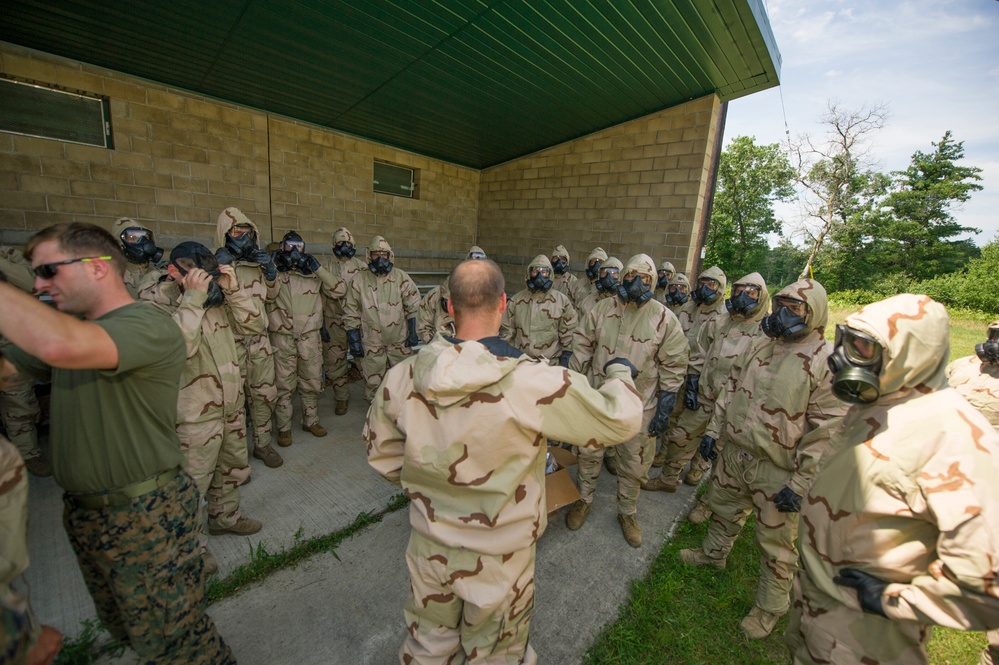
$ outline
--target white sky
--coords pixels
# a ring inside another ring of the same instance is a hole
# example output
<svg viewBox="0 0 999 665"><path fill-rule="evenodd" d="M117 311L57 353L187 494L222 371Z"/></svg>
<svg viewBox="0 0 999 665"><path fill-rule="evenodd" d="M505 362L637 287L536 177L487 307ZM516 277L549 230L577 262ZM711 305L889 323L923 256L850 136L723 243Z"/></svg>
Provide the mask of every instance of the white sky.
<svg viewBox="0 0 999 665"><path fill-rule="evenodd" d="M879 171L905 170L914 151L931 152L948 128L956 141L964 141L965 157L959 164L983 168L982 191L974 193L970 201L953 213L962 225L983 229L973 240L980 246L994 240L999 232L999 0L763 0L782 59L780 87L730 101L725 133L726 144L737 135L756 136L756 143L787 143L786 128L793 139L804 132L818 139L824 131L820 121L829 100L836 100L843 109L853 110L879 102L887 104L890 116L885 128L876 134L870 146ZM776 215L785 222L786 236L799 217L799 206L778 206Z"/></svg>

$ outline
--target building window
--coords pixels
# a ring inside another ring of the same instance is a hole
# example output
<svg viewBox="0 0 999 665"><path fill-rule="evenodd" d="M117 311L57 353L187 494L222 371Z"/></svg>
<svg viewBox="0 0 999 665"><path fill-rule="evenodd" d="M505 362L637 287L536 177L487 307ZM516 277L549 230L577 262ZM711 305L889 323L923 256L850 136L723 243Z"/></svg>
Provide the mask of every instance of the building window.
<svg viewBox="0 0 999 665"><path fill-rule="evenodd" d="M418 170L380 161L374 161L373 189L377 192L409 198L417 198Z"/></svg>
<svg viewBox="0 0 999 665"><path fill-rule="evenodd" d="M37 84L0 78L0 131L24 135L108 148L112 147L109 99L55 89Z"/></svg>

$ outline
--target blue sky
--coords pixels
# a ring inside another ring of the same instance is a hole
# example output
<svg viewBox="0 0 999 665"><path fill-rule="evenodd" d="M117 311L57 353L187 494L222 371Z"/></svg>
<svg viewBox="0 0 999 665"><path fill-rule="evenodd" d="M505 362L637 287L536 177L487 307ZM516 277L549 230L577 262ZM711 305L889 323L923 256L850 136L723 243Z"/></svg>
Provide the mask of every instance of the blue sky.
<svg viewBox="0 0 999 665"><path fill-rule="evenodd" d="M730 101L725 133L726 142L738 135L756 136L757 143L786 143L788 129L792 138L805 134L818 138L824 132L820 119L831 99L847 110L883 102L891 113L886 126L871 140L871 156L877 160L876 168L885 172L907 168L913 151L931 152L946 130L951 130L955 139L964 142L965 158L963 164L982 168L983 188L954 215L963 225L983 229L973 240L983 246L999 235L999 0L763 0L782 58L780 87ZM785 222L785 235L800 225L800 205L778 205L777 216Z"/></svg>

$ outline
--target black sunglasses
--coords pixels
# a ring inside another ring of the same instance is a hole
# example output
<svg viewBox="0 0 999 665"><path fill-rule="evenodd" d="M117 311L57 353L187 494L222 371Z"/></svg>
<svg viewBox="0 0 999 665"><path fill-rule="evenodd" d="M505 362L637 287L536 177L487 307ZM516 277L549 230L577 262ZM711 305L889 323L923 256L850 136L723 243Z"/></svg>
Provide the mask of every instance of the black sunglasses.
<svg viewBox="0 0 999 665"><path fill-rule="evenodd" d="M100 260L105 261L111 260L112 256L102 256L100 257L90 257L70 259L62 261L42 264L32 269L34 274L38 277L44 279L52 279L57 273L59 265L67 265L80 262L88 262Z"/></svg>

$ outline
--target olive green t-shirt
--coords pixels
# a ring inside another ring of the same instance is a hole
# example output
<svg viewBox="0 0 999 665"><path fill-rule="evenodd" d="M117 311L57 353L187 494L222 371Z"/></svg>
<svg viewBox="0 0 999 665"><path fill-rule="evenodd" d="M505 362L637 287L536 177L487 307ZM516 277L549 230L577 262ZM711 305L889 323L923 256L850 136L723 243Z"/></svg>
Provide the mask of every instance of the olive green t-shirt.
<svg viewBox="0 0 999 665"><path fill-rule="evenodd" d="M136 302L116 309L93 321L107 332L118 348L119 366L113 370L52 368L16 347L7 348L3 354L24 373L52 382L50 435L54 479L68 492L88 492L110 490L134 483L181 464L182 455L175 427L180 376L186 360L185 346L180 329L172 319L148 303Z"/></svg>

